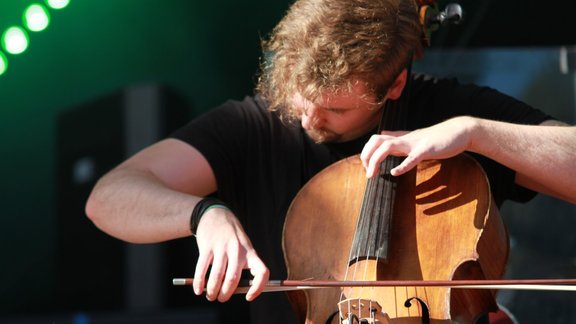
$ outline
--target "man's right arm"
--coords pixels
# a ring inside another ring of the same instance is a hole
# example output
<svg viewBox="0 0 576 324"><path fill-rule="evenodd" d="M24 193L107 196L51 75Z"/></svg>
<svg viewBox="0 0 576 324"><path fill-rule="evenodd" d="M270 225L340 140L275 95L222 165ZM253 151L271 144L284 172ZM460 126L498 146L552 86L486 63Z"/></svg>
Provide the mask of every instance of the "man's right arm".
<svg viewBox="0 0 576 324"><path fill-rule="evenodd" d="M139 152L102 177L95 186L86 204L86 214L100 229L117 238L134 243L153 243L192 235L189 230L190 213L200 198L216 191L216 181L210 165L198 151L186 143L173 139L168 139L155 144Z"/></svg>
<svg viewBox="0 0 576 324"><path fill-rule="evenodd" d="M134 243L152 243L190 236L190 219L192 211L201 198L216 191L217 187L214 174L208 162L198 150L184 142L174 139L166 139L139 152L101 178L94 188L86 204L86 213L96 226L106 233L122 240ZM250 269L254 276L255 284L246 295L247 300L253 300L263 289L268 277L268 269L258 257L240 223L230 211L218 208L207 210L199 223L196 235L199 251L194 283L194 289L197 294L201 294L206 283L207 299L224 301L228 300L237 286L242 269ZM204 280L209 265L213 265L208 280Z"/></svg>

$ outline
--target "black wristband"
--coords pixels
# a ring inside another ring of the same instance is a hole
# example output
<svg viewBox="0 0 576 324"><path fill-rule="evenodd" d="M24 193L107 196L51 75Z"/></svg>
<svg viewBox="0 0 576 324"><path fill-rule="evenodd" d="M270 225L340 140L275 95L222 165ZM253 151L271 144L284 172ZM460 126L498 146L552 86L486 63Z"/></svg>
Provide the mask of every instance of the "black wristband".
<svg viewBox="0 0 576 324"><path fill-rule="evenodd" d="M190 220L190 229L192 234L195 235L197 228L201 218L206 211L212 208L220 208L229 209L226 204L218 199L210 197L207 197L200 200L195 206L192 212Z"/></svg>

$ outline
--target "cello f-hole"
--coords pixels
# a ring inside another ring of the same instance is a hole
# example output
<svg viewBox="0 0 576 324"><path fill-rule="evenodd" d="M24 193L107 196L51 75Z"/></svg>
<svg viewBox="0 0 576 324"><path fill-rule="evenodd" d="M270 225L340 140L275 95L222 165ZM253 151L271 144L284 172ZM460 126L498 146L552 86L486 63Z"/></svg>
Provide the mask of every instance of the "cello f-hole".
<svg viewBox="0 0 576 324"><path fill-rule="evenodd" d="M417 297L413 297L408 299L407 299L404 304L405 307L408 308L412 306L412 300L414 300L418 302L419 303L422 310L422 316L421 314L423 324L429 324L430 322L430 317L429 310L427 305L424 301Z"/></svg>

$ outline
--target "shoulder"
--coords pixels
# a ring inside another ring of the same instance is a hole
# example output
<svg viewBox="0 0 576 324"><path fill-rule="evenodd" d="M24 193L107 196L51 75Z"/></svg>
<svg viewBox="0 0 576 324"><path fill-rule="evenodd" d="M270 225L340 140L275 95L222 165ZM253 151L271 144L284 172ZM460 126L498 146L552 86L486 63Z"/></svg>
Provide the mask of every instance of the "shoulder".
<svg viewBox="0 0 576 324"><path fill-rule="evenodd" d="M229 100L191 120L188 124L173 132L170 137L179 139L203 151L218 148L229 150L241 149L248 145L253 146L259 145L268 147L273 141L280 142L298 138L299 131L296 125L284 124L276 113L269 111L266 102L257 96L248 96L240 100Z"/></svg>
<svg viewBox="0 0 576 324"><path fill-rule="evenodd" d="M214 117L214 115L218 115L219 117L226 116L230 116L234 118L240 118L244 116L251 115L258 115L267 116L271 114L267 111L267 103L258 97L251 96L247 96L240 100L227 100L222 104L214 108L207 111L200 116L200 119L204 117L208 119Z"/></svg>
<svg viewBox="0 0 576 324"><path fill-rule="evenodd" d="M457 78L451 77L439 77L418 73L412 75L412 90L414 94L418 96L441 97L446 100L449 100L453 98L467 98L485 90L493 90L488 87L484 87L473 84L462 84Z"/></svg>
<svg viewBox="0 0 576 324"><path fill-rule="evenodd" d="M171 134L172 137L181 138L189 138L195 135L201 134L220 133L229 134L234 131L237 132L247 128L254 127L259 124L265 124L267 120L275 118L268 112L266 103L257 97L247 96L240 100L228 100L217 106L201 113L196 117L185 125Z"/></svg>
<svg viewBox="0 0 576 324"><path fill-rule="evenodd" d="M421 109L422 113L436 115L439 119L432 121L435 123L451 117L466 115L489 119L493 119L515 123L538 124L552 117L518 99L510 96L488 86L483 86L470 83L463 84L455 78L438 78L423 74L414 74L412 80L411 95L410 99L417 108Z"/></svg>
<svg viewBox="0 0 576 324"><path fill-rule="evenodd" d="M483 86L472 83L461 83L456 77L438 77L419 73L417 73L412 75L412 90L419 95L442 95L446 100L457 99L469 99L476 96L485 95L508 97L510 97L488 86Z"/></svg>

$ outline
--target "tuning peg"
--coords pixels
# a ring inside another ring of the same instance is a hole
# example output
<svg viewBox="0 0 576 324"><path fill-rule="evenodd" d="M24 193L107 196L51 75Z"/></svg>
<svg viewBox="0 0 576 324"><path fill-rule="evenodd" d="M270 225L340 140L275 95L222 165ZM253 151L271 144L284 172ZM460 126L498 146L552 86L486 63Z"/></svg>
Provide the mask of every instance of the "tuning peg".
<svg viewBox="0 0 576 324"><path fill-rule="evenodd" d="M455 3L447 4L444 10L439 12L435 15L431 15L427 17L428 19L427 24L430 26L437 24L443 25L450 24L458 24L462 21L463 17L463 13L462 9L460 5Z"/></svg>

